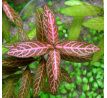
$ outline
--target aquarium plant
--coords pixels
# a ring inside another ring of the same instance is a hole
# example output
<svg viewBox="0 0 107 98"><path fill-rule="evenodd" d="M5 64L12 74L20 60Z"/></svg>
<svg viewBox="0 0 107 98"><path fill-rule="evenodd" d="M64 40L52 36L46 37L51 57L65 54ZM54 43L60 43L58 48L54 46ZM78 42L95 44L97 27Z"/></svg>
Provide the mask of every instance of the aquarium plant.
<svg viewBox="0 0 107 98"><path fill-rule="evenodd" d="M34 97L38 96L41 91L55 95L56 95L60 85L62 81L67 81L65 82L71 83L72 82L72 78L65 69L61 66L60 67L61 61L63 59L68 61L75 62L86 62L90 60L91 60L93 54L98 51L100 50L100 48L93 44L85 42L72 40L72 41L68 40L60 41L58 34L58 25L57 27L55 16L52 10L46 5L45 4L42 8L38 8L36 11L36 37L35 37L31 40L29 39L27 35L24 31L23 29L23 25L22 21L20 17L9 5L6 1L3 1L3 10L8 18L17 26L18 30L18 34L19 42L15 42L12 44L4 46L8 49L6 54L3 54L3 76L4 74L3 81L4 82L3 89L3 98L8 98L15 97L15 96L19 98L29 98L30 96L31 90L32 92L33 97ZM17 82L21 77L20 89L18 90L18 95L16 94L17 92L14 91L15 86ZM33 68L29 66L32 63L37 64L34 62L38 62L37 66ZM83 90L87 88L87 85L85 85ZM87 79L84 79L85 83L87 82ZM84 26L86 26L86 23L84 23ZM7 84L8 81L8 86ZM84 97L84 92L83 95Z"/></svg>

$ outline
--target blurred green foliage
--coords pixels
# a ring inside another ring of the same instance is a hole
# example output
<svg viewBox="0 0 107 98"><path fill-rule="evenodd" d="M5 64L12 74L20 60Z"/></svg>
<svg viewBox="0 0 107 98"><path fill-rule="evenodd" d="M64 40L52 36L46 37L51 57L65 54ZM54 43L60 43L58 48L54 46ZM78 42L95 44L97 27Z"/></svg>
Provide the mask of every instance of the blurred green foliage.
<svg viewBox="0 0 107 98"><path fill-rule="evenodd" d="M4 13L2 15L2 37L8 42L10 39L10 23Z"/></svg>
<svg viewBox="0 0 107 98"><path fill-rule="evenodd" d="M102 9L96 6L94 6L90 4L86 3L82 3L81 5L81 3L77 5L72 5L71 7L71 5L65 8L61 8L60 11L62 14L70 16L75 16L73 17L77 16L81 17L80 16L82 17L87 16L93 16L99 14L97 13L101 13L102 10L100 10ZM72 2L71 0L70 2Z"/></svg>
<svg viewBox="0 0 107 98"><path fill-rule="evenodd" d="M104 30L104 17L95 17L97 18L93 18L88 20L83 23L83 26L88 27L86 28L94 29L99 31Z"/></svg>
<svg viewBox="0 0 107 98"><path fill-rule="evenodd" d="M92 56L92 61L84 63L74 63L67 61L63 61L61 62L61 66L65 68L68 73L69 73L72 80L72 83L67 83L65 82L61 83L57 95L51 95L50 93L46 93L41 91L38 98L40 97L41 98L103 98L104 94L103 96L104 82L103 84L104 78L104 57L103 59L104 51L104 24L103 15L98 15L101 13L102 9L102 8L95 6L92 5L88 3L80 1L81 0L68 0L70 1L65 1L64 4L68 7L64 8L60 8L59 12L67 16L69 16L73 17L73 22L72 20L70 28L66 27L66 26L61 20L59 17L56 17L56 21L58 26L59 35L60 39L64 40L65 39L76 40L80 39L84 40L88 42L97 44L100 48L100 51ZM9 23L8 22L5 16L3 14L3 23L5 23L5 25L3 25L3 40L5 40L7 42L15 42L16 40L17 39L11 36L9 31L10 27L11 24ZM36 32L35 24L30 23L27 25L29 25L31 29L27 32L30 39L32 39L36 34L35 30ZM20 85L20 79L15 86L15 95L17 95ZM26 4L21 4L20 6L22 7L15 7L12 2L11 5L14 8L18 11L20 11L23 7ZM33 69L37 67L38 66L38 62L35 63L32 63L32 64L28 66ZM81 35L81 30L84 29L82 28L87 29L88 33L84 32L83 33L85 34ZM3 54L6 53L7 50L6 49L3 44L3 46L2 51L3 49ZM32 98L32 90L31 88L28 98ZM91 19L85 19L86 16L91 16ZM53 2L49 2L50 7L52 3ZM6 88L8 87L4 87L2 88ZM27 17L25 16L24 16L22 17ZM93 17L94 15L94 19Z"/></svg>
<svg viewBox="0 0 107 98"><path fill-rule="evenodd" d="M83 21L86 16L96 16L101 13L102 13L102 10L104 9L101 8L88 3L77 0L68 0L70 1L66 1L65 4L66 5L69 7L60 8L59 11L61 13L68 16L72 16L73 18L72 25L71 23L71 28L69 30L68 35L68 39L73 40L74 40L78 39L81 31ZM99 29L101 30L103 29L103 18L97 18L93 19L93 18L89 20L84 23L84 26L93 29L93 28L99 30ZM95 25L94 23L95 21L96 23ZM102 26L100 26L101 24ZM93 22L93 25L92 23ZM99 23L100 22L102 23Z"/></svg>

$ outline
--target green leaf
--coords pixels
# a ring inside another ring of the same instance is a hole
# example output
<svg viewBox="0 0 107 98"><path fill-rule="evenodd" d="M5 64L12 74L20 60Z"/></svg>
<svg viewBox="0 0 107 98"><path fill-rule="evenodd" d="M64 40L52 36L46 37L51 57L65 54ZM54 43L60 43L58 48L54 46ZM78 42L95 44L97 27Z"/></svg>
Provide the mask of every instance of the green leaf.
<svg viewBox="0 0 107 98"><path fill-rule="evenodd" d="M93 84L93 87L97 89L98 87L98 85L95 81Z"/></svg>
<svg viewBox="0 0 107 98"><path fill-rule="evenodd" d="M6 47L2 45L2 54L5 54L8 50L9 49L5 48Z"/></svg>
<svg viewBox="0 0 107 98"><path fill-rule="evenodd" d="M93 68L92 70L93 74L97 74L97 68Z"/></svg>
<svg viewBox="0 0 107 98"><path fill-rule="evenodd" d="M65 86L66 89L69 90L72 88L72 85L71 85L67 83Z"/></svg>
<svg viewBox="0 0 107 98"><path fill-rule="evenodd" d="M87 73L87 77L90 78L88 77L92 77L92 72L88 72L90 73Z"/></svg>
<svg viewBox="0 0 107 98"><path fill-rule="evenodd" d="M92 64L96 67L100 67L101 66L100 62L95 62Z"/></svg>
<svg viewBox="0 0 107 98"><path fill-rule="evenodd" d="M101 12L101 8L100 8L96 6L94 6L90 4L84 3L84 4L72 6L73 7L68 7L59 9L59 12L65 15L70 16L83 16L81 17L88 16L94 16Z"/></svg>
<svg viewBox="0 0 107 98"><path fill-rule="evenodd" d="M62 98L62 96L60 95L56 95L56 98Z"/></svg>
<svg viewBox="0 0 107 98"><path fill-rule="evenodd" d="M36 62L32 62L34 63L29 64L29 66L32 70L33 69L37 68L37 65L40 63Z"/></svg>
<svg viewBox="0 0 107 98"><path fill-rule="evenodd" d="M71 25L71 27L68 33L68 39L71 40L77 40L80 34L82 24L83 20L83 17L74 17L73 21Z"/></svg>
<svg viewBox="0 0 107 98"><path fill-rule="evenodd" d="M76 79L77 84L81 84L82 80L83 79L79 76L77 76Z"/></svg>
<svg viewBox="0 0 107 98"><path fill-rule="evenodd" d="M89 82L93 82L94 81L93 77L90 77L89 80Z"/></svg>
<svg viewBox="0 0 107 98"><path fill-rule="evenodd" d="M77 96L78 95L77 92L73 92L73 98Z"/></svg>
<svg viewBox="0 0 107 98"><path fill-rule="evenodd" d="M69 93L68 98L72 98L72 93ZM62 97L61 96L61 98L62 98Z"/></svg>
<svg viewBox="0 0 107 98"><path fill-rule="evenodd" d="M89 85L88 84L84 84L83 87L83 91L85 91L89 90Z"/></svg>
<svg viewBox="0 0 107 98"><path fill-rule="evenodd" d="M50 98L57 98L53 95L50 95Z"/></svg>
<svg viewBox="0 0 107 98"><path fill-rule="evenodd" d="M49 98L49 94L46 94L42 92L40 94L40 98Z"/></svg>
<svg viewBox="0 0 107 98"><path fill-rule="evenodd" d="M70 6L76 5L80 5L84 3L78 0L68 0L70 1L65 1L65 3L63 4Z"/></svg>
<svg viewBox="0 0 107 98"><path fill-rule="evenodd" d="M101 97L103 96L99 95L95 98L103 98Z"/></svg>
<svg viewBox="0 0 107 98"><path fill-rule="evenodd" d="M10 23L5 15L3 13L2 20L2 27L3 39L7 40L5 41L10 41Z"/></svg>
<svg viewBox="0 0 107 98"><path fill-rule="evenodd" d="M104 30L104 17L95 17L97 18L93 18L89 19L83 23L83 26L88 27L86 28L94 29L99 31Z"/></svg>
<svg viewBox="0 0 107 98"><path fill-rule="evenodd" d="M93 92L88 92L87 95L89 98L93 98Z"/></svg>
<svg viewBox="0 0 107 98"><path fill-rule="evenodd" d="M87 71L88 70L84 70L83 73L83 75L86 75Z"/></svg>
<svg viewBox="0 0 107 98"><path fill-rule="evenodd" d="M32 30L28 32L28 36L30 39L34 39L32 38L36 37L36 28L33 28Z"/></svg>
<svg viewBox="0 0 107 98"><path fill-rule="evenodd" d="M67 93L66 88L65 90L64 88L59 91L63 94Z"/></svg>
<svg viewBox="0 0 107 98"><path fill-rule="evenodd" d="M71 86L74 90L76 87L77 86L73 83L71 83Z"/></svg>
<svg viewBox="0 0 107 98"><path fill-rule="evenodd" d="M88 79L85 77L84 76L83 81L84 83L88 83Z"/></svg>
<svg viewBox="0 0 107 98"><path fill-rule="evenodd" d="M101 80L97 80L98 85L101 86L103 83Z"/></svg>
<svg viewBox="0 0 107 98"><path fill-rule="evenodd" d="M48 4L50 6L54 5L53 4L52 1L49 1Z"/></svg>
<svg viewBox="0 0 107 98"><path fill-rule="evenodd" d="M97 94L97 93L94 92L93 94L93 98L96 98Z"/></svg>
<svg viewBox="0 0 107 98"><path fill-rule="evenodd" d="M104 85L103 80L102 82L100 78L98 81L97 79L98 86L102 88L104 87Z"/></svg>
<svg viewBox="0 0 107 98"><path fill-rule="evenodd" d="M81 96L80 94L80 98L86 98L86 96L84 92L83 91Z"/></svg>
<svg viewBox="0 0 107 98"><path fill-rule="evenodd" d="M96 76L96 79L101 79L102 75L98 73ZM101 71L101 70L102 69L98 70Z"/></svg>

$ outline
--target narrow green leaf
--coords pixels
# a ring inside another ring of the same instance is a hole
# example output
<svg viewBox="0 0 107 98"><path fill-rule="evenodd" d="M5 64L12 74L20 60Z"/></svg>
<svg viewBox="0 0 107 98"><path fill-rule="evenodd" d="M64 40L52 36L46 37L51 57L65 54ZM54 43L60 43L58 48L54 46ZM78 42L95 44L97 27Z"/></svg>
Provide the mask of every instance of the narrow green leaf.
<svg viewBox="0 0 107 98"><path fill-rule="evenodd" d="M80 34L82 22L83 21L83 17L74 17L73 21L71 25L71 27L68 34L68 39L71 40L77 40Z"/></svg>
<svg viewBox="0 0 107 98"><path fill-rule="evenodd" d="M2 27L3 39L7 40L5 41L10 41L10 23L5 15L3 13L2 18Z"/></svg>
<svg viewBox="0 0 107 98"><path fill-rule="evenodd" d="M88 27L86 28L94 29L99 31L104 30L104 17L95 17L97 18L92 18L84 22L83 21L83 26Z"/></svg>

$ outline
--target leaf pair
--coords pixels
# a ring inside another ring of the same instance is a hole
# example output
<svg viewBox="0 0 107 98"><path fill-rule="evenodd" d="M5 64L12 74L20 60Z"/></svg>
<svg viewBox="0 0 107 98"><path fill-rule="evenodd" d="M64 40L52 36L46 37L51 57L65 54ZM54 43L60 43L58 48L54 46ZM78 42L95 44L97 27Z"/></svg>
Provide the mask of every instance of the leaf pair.
<svg viewBox="0 0 107 98"><path fill-rule="evenodd" d="M44 55L45 54L52 48L54 49L54 47L55 46L53 46L50 44L45 43L45 44L41 42L37 41L32 41L34 42L21 42L14 45L9 46L9 50L8 55L17 57L22 58L26 58L31 57ZM85 42L71 41L64 41L66 42L58 43L55 47L56 48L55 50L56 52L56 49L59 50L62 54L74 56L79 57L83 57L88 56L99 50L100 49L96 46L92 44L89 44Z"/></svg>
<svg viewBox="0 0 107 98"><path fill-rule="evenodd" d="M59 77L57 77L59 78L55 80L54 76L56 73L58 74L59 72L55 72L55 70L52 69L52 68L51 64L48 64L46 66L46 61L44 60L46 59L42 58L38 67L35 74L34 83L34 87L33 85L34 91L34 96L37 96L41 90L45 92L49 92L55 94L60 82L61 81L65 81L71 83L71 79L67 71L66 72L64 68L61 68L61 72L59 73L61 73ZM48 80L47 82L47 77L49 77ZM54 72L54 73L53 75L53 70ZM49 61L47 62L48 63L49 63Z"/></svg>

